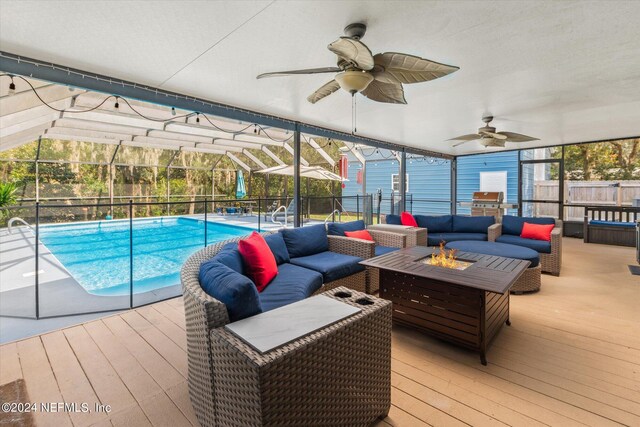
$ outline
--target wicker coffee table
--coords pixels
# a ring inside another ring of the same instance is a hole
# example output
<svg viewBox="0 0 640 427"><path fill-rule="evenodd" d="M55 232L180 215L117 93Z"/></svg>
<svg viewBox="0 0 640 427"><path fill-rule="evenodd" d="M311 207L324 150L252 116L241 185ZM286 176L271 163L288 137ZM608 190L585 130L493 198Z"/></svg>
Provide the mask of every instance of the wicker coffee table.
<svg viewBox="0 0 640 427"><path fill-rule="evenodd" d="M386 416L390 408L391 328L391 302L343 287L320 294L360 309L357 313L337 322L291 341L270 351L261 352L226 328L217 328L211 331L215 409L219 425L257 426L262 425L293 426L310 425L339 425L362 426L369 425L378 418Z"/></svg>
<svg viewBox="0 0 640 427"><path fill-rule="evenodd" d="M380 296L393 302L393 322L410 326L440 338L479 352L482 364L486 365L486 350L488 345L501 329L504 323L509 324L509 289L527 269L529 261L465 252L458 253L459 258L471 264L462 270L439 267L425 263L438 249L421 246L414 246L361 262L364 266L380 269Z"/></svg>

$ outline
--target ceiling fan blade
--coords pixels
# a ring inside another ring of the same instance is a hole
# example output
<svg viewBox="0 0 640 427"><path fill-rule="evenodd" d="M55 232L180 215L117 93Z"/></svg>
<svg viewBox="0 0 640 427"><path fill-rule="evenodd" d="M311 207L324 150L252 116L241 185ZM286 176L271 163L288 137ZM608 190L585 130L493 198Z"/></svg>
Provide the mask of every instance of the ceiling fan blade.
<svg viewBox="0 0 640 427"><path fill-rule="evenodd" d="M275 72L270 72L261 74L257 76L257 79L268 77L283 76L295 75L306 74L313 74L328 73L341 72L343 69L336 67L323 67L319 68L305 69L299 70L295 70Z"/></svg>
<svg viewBox="0 0 640 427"><path fill-rule="evenodd" d="M333 80L327 83L322 86L309 96L307 98L308 101L313 104L340 89L340 86L337 81Z"/></svg>
<svg viewBox="0 0 640 427"><path fill-rule="evenodd" d="M496 133L492 132L483 131L479 133L482 135L487 136L499 140L506 140L507 138L506 136L500 133Z"/></svg>
<svg viewBox="0 0 640 427"><path fill-rule="evenodd" d="M538 138L532 137L525 135L520 134L511 132L498 132L498 134L505 136L507 141L516 142L525 142L539 140Z"/></svg>
<svg viewBox="0 0 640 427"><path fill-rule="evenodd" d="M443 64L415 56L401 53L391 52L376 54L374 57L375 67L373 74L376 79L382 82L389 83L401 83L406 84L423 82L439 78L459 70L459 67Z"/></svg>
<svg viewBox="0 0 640 427"><path fill-rule="evenodd" d="M464 140L452 145L453 149L454 148L463 144L468 143L466 142L471 142L471 140Z"/></svg>
<svg viewBox="0 0 640 427"><path fill-rule="evenodd" d="M368 47L363 43L357 40L347 37L342 37L328 45L328 49L335 54L346 61L354 65L360 69L368 71L374 69L374 59L372 54Z"/></svg>
<svg viewBox="0 0 640 427"><path fill-rule="evenodd" d="M366 97L372 100L379 102L398 104L407 104L405 99L402 85L398 83L397 84L385 83L374 80L360 93Z"/></svg>
<svg viewBox="0 0 640 427"><path fill-rule="evenodd" d="M447 140L448 141L464 141L464 142L476 140L481 138L482 136L478 134L466 134L468 135L464 135Z"/></svg>

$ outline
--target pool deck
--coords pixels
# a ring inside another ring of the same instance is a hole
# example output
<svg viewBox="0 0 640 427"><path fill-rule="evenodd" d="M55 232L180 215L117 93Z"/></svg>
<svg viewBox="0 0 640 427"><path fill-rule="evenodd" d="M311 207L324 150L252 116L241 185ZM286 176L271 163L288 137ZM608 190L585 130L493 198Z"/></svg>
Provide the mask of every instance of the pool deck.
<svg viewBox="0 0 640 427"><path fill-rule="evenodd" d="M11 341L88 321L105 315L91 312L118 311L130 308L130 296L99 296L88 293L72 276L54 255L40 241L39 252L39 312L40 320L36 320L35 287L35 238L33 233L28 227L13 227L13 233L9 233L6 228L0 229L0 343ZM181 294L180 284L142 293L134 294L133 306L139 306L176 296ZM258 229L258 215L246 216L209 214L207 218L208 222ZM259 227L263 231L271 231L279 229L282 225L264 221L262 216ZM188 218L204 219L204 215L184 215ZM312 221L307 224L316 224L321 222Z"/></svg>
<svg viewBox="0 0 640 427"><path fill-rule="evenodd" d="M640 325L637 306L640 295L638 276L631 276L626 266L634 261L633 248L587 244L577 239L565 238L563 268L560 278L543 274L541 292L528 295L514 295L511 299L511 326L503 329L488 350L488 366L481 365L475 353L398 325L393 326L391 356L391 409L388 417L376 423L375 427L402 426L635 426L640 425ZM150 426L199 427L189 400L187 382L187 349L182 298L170 300L0 346L0 385L23 378L31 402L85 402L111 405L111 412L35 412L35 423L41 426Z"/></svg>

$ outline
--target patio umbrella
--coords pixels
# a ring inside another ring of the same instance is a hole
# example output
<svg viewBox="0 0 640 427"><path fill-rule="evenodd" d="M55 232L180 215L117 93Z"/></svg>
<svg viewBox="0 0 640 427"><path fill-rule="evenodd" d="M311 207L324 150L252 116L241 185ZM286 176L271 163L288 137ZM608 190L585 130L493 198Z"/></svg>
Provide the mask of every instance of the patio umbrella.
<svg viewBox="0 0 640 427"><path fill-rule="evenodd" d="M323 180L340 181L347 181L347 179L342 177L319 166L306 166L300 165L300 173L301 177ZM294 175L293 166L281 165L257 171L259 173L292 176Z"/></svg>
<svg viewBox="0 0 640 427"><path fill-rule="evenodd" d="M237 173L237 178L236 197L237 199L241 199L245 197L246 195L246 190L244 178L242 170L238 170Z"/></svg>

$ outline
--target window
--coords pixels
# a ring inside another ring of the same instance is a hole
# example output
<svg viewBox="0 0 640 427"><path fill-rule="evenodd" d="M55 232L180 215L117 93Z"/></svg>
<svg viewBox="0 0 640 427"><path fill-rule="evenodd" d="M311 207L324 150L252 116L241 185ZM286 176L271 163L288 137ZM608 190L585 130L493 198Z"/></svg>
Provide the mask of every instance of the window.
<svg viewBox="0 0 640 427"><path fill-rule="evenodd" d="M393 192L398 192L400 191L399 180L399 174L392 174L391 177L391 187ZM407 173L405 176L405 192L409 192L409 176Z"/></svg>

